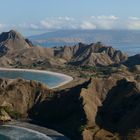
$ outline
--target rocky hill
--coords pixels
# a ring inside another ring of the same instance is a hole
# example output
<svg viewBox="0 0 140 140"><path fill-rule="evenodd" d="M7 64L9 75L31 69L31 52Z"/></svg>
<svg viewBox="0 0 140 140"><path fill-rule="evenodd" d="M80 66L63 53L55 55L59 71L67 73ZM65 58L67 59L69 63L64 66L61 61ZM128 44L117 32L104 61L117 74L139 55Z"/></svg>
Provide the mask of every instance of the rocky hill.
<svg viewBox="0 0 140 140"><path fill-rule="evenodd" d="M129 72L124 77L125 71L119 72L113 73L107 78L97 78L99 77L88 79L83 81L77 80L79 81L73 81L73 83L68 85L64 88L56 89L52 95L51 100L46 100L41 103L39 103L30 110L30 117L36 120L42 120L42 123L52 123L54 128L64 133L74 140L80 139L87 140L119 140L130 139L136 138L136 140L139 138L139 134L136 134L140 131L139 126L139 92L140 94L139 82L135 78L133 74Z"/></svg>
<svg viewBox="0 0 140 140"><path fill-rule="evenodd" d="M64 59L67 60L68 63L72 65L82 65L80 66L86 65L95 66L97 65L106 66L114 64L116 64L124 62L128 58L126 54L109 46L105 46L99 42L97 43L93 43L89 45L84 44L80 43L77 45L70 47L66 47L68 46L54 48L54 55L56 56Z"/></svg>
<svg viewBox="0 0 140 140"><path fill-rule="evenodd" d="M3 33L0 36L0 65L3 66L11 66L15 67L20 66L27 66L27 65L31 67L37 65L41 65L39 64L45 65L49 67L52 66L56 66L68 64L75 65L82 65L80 66L86 65L95 66L97 65L106 66L123 62L127 59L127 55L118 50L113 49L112 47L103 45L99 42L94 44L94 43L88 45L86 44L79 43L78 45L70 46L58 47L50 48L46 48L35 46L33 46L32 42L27 39L26 39L19 33L17 31L11 30L11 31Z"/></svg>
<svg viewBox="0 0 140 140"><path fill-rule="evenodd" d="M57 61L52 57L53 55L53 50L48 48L45 48L34 46L30 40L24 38L19 32L12 30L11 31L0 34L0 65L3 66L7 66L32 65L39 62L45 61L46 65L48 65L50 66L52 62L55 65L59 64L59 58ZM49 58L49 62L48 60Z"/></svg>
<svg viewBox="0 0 140 140"><path fill-rule="evenodd" d="M38 82L32 81L28 81L21 79L9 80L11 79L0 79L0 109L5 109L6 112L9 113L10 116L14 118L17 117L27 117L28 115L28 111L37 103L43 101L47 96L47 92L49 95L50 91L47 87L47 86L42 84Z"/></svg>
<svg viewBox="0 0 140 140"><path fill-rule="evenodd" d="M109 46L106 46L99 42L90 44L89 45L81 43L77 45L51 48L44 48L33 45L29 40L24 38L21 34L13 30L6 33L2 33L0 36L0 45L1 43L0 52L0 66L32 68L41 69L47 69L64 72L73 76L74 80L67 85L51 90L47 88L44 84L38 82L19 79L14 80L0 79L0 119L4 118L4 120L12 118L18 118L28 117L41 125L53 128L67 135L73 140L122 140L126 139L131 140L139 138L140 126L139 120L140 114L139 96L140 94L140 76L139 55L129 57L125 54L118 50L116 50Z"/></svg>

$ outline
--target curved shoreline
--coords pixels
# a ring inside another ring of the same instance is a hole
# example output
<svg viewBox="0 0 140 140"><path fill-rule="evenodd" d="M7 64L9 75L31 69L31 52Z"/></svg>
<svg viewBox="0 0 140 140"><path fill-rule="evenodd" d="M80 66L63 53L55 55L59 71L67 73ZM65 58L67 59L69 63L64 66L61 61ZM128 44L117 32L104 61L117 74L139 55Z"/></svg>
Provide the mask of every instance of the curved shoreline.
<svg viewBox="0 0 140 140"><path fill-rule="evenodd" d="M18 71L29 72L38 73L42 73L52 75L59 77L62 77L64 80L64 82L62 82L56 86L50 87L48 88L52 89L57 88L66 84L72 81L74 79L70 76L62 73L53 72L44 70L40 70L28 69L23 69L9 68L4 68L0 67L0 72L1 70L6 71Z"/></svg>
<svg viewBox="0 0 140 140"><path fill-rule="evenodd" d="M30 123L26 122L18 121L11 121L13 122L8 122L5 124L1 126L7 126L18 127L26 129L29 129L30 131L34 131L42 134L46 136L51 138L53 140L70 140L69 138L55 130L51 129L45 127Z"/></svg>
<svg viewBox="0 0 140 140"><path fill-rule="evenodd" d="M24 127L13 125L2 125L2 127L16 128L23 130L24 130L30 133L30 132L33 133L40 135L44 138L46 138L48 140L54 140L52 138L45 134L35 130Z"/></svg>

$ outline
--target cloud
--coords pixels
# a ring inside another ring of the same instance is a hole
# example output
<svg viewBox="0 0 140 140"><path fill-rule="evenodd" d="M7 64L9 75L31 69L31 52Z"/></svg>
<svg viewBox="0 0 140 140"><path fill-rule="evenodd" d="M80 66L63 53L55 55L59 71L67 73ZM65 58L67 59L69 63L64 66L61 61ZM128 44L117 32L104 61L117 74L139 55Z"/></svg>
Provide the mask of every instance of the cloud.
<svg viewBox="0 0 140 140"><path fill-rule="evenodd" d="M84 21L80 26L81 29L96 29L96 25L93 23L86 21Z"/></svg>
<svg viewBox="0 0 140 140"><path fill-rule="evenodd" d="M75 18L67 16L51 17L49 17L40 21L37 23L33 23L25 22L18 25L10 26L11 27L17 27L17 29L28 30L50 30L67 29L112 29L114 26L114 22L116 22L119 18L115 16L111 15L107 16L101 15L103 16L94 16L82 18Z"/></svg>
<svg viewBox="0 0 140 140"><path fill-rule="evenodd" d="M130 20L140 20L140 18L139 17L135 17L131 16L127 18Z"/></svg>
<svg viewBox="0 0 140 140"><path fill-rule="evenodd" d="M92 16L90 17L92 21L93 21L96 26L97 29L111 29L116 28L118 20L119 20L119 17L112 15L107 16L103 15L99 16Z"/></svg>
<svg viewBox="0 0 140 140"><path fill-rule="evenodd" d="M72 21L74 20L74 18L66 16L64 17L58 17L59 20Z"/></svg>
<svg viewBox="0 0 140 140"><path fill-rule="evenodd" d="M119 17L112 15L107 16L103 15L99 16L97 16L97 19L102 20L115 20L119 19Z"/></svg>
<svg viewBox="0 0 140 140"><path fill-rule="evenodd" d="M133 16L127 18L129 19L126 21L126 28L132 30L140 30L140 18L138 17L131 17Z"/></svg>
<svg viewBox="0 0 140 140"><path fill-rule="evenodd" d="M131 30L140 30L140 21L129 21L127 25L127 28Z"/></svg>
<svg viewBox="0 0 140 140"><path fill-rule="evenodd" d="M44 20L40 21L40 24L41 28L50 29L71 29L76 28L76 26L75 19L71 17L66 16L64 17L57 17L47 18Z"/></svg>
<svg viewBox="0 0 140 140"><path fill-rule="evenodd" d="M30 24L29 27L33 29L40 29L40 27L34 24Z"/></svg>
<svg viewBox="0 0 140 140"><path fill-rule="evenodd" d="M75 18L67 16L53 17L49 17L40 21L37 22L39 23L26 23L26 22L19 25L18 28L21 29L36 31L42 30L41 31L47 30L50 31L50 30L67 29L104 29L122 29L135 30L139 30L140 28L140 19L139 17L131 16L128 17L123 19L117 16L113 15L106 15L94 16L94 15L92 16L79 18ZM4 26L0 24L0 28L2 28Z"/></svg>
<svg viewBox="0 0 140 140"><path fill-rule="evenodd" d="M0 23L0 30L4 29L6 26L6 24Z"/></svg>

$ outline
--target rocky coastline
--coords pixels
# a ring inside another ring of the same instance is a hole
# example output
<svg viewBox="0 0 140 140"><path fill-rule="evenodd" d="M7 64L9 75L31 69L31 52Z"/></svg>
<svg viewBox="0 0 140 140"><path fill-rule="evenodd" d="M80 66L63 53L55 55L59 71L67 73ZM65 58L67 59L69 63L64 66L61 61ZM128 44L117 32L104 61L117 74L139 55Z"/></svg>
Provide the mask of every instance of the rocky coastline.
<svg viewBox="0 0 140 140"><path fill-rule="evenodd" d="M17 120L30 119L34 124L55 130L65 135L70 139L75 140L122 140L126 139L129 140L138 139L140 135L140 123L139 119L140 115L139 111L140 105L140 55L136 55L130 57L124 53L111 47L103 45L101 42L93 43L88 45L81 43L73 46L48 48L43 48L36 46L28 42L18 33L12 30L5 34L10 34L11 39L4 38L0 35L1 40L0 47L1 52L0 63L0 67L41 70L64 73L73 77L73 80L66 84L50 90L46 85L36 81L28 81L24 79L0 79L0 106L1 116L0 118L6 114L8 119Z"/></svg>

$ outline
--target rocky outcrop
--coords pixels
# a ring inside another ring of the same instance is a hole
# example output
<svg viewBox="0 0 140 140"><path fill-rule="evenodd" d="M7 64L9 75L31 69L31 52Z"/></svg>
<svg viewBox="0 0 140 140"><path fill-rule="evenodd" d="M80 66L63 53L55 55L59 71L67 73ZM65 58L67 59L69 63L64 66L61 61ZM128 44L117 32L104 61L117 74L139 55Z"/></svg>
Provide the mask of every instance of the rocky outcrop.
<svg viewBox="0 0 140 140"><path fill-rule="evenodd" d="M87 140L97 140L99 139L104 140L109 140L117 138L124 137L133 129L137 128L137 133L139 128L139 94L140 92L139 83L132 78L126 77L122 72L112 74L108 77L104 78L94 78L82 80L76 79L70 84L66 86L53 90L49 90L46 86L38 82L32 81L28 81L20 79L12 80L0 79L0 106L9 116L13 118L18 116L21 117L30 117L30 118L40 122L40 124L44 125L48 124L51 127L62 132L74 140L78 140L82 139Z"/></svg>
<svg viewBox="0 0 140 140"><path fill-rule="evenodd" d="M4 66L9 67L7 66L18 67L27 66L33 67L42 63L38 63L38 61L43 63L42 64L42 65L44 64L49 67L53 65L53 66L62 64L64 62L58 59L60 58L56 59L54 56L54 53L52 49L50 48L46 48L35 46L34 46L30 40L26 39L18 32L14 30L11 30L11 31L0 34L0 66Z"/></svg>
<svg viewBox="0 0 140 140"><path fill-rule="evenodd" d="M112 47L104 46L99 42L95 44L86 45L86 44L79 43L78 45L71 47L62 47L54 48L54 55L58 57L60 57L67 60L67 62L73 65L89 65L93 66L97 65L106 66L113 64L117 64L122 62L126 60L127 60L127 55L122 53L121 51L113 49Z"/></svg>
<svg viewBox="0 0 140 140"><path fill-rule="evenodd" d="M23 67L27 65L31 67L33 67L37 65L41 65L42 66L44 64L49 67L54 66L60 66L67 64L83 66L87 65L94 66L105 66L122 63L123 62L127 59L127 55L118 50L113 49L112 47L106 46L102 44L99 42L94 44L94 43L88 45L86 44L80 43L76 45L72 46L57 47L51 48L45 48L37 46L34 46L30 40L24 38L21 34L14 30L11 30L11 31L0 34L0 65L2 66ZM40 62L42 63L38 63L38 61Z"/></svg>
<svg viewBox="0 0 140 140"><path fill-rule="evenodd" d="M48 88L44 85L38 82L32 81L28 81L20 79L11 80L1 79L0 80L0 105L2 109L6 109L4 110L8 112L6 113L10 113L11 116L14 117L13 115L17 114L18 115L23 116L21 117L28 116L28 112L32 106L39 102L43 101L46 97L47 99L47 94L51 93L50 92Z"/></svg>
<svg viewBox="0 0 140 140"><path fill-rule="evenodd" d="M100 135L104 136L104 137L109 134L113 137L115 136L110 132L104 129L101 132L100 126L96 121L96 119L99 107L102 106L102 102L106 99L107 96L109 91L115 86L118 79L122 79L119 77L114 79L114 77L110 77L104 79L100 78L96 78L90 79L87 81L81 81L81 83L74 81L73 82L70 86L64 88L55 90L50 99L44 101L37 104L31 109L29 113L31 118L32 118L39 121L42 120L44 125L44 123L49 124L47 123L52 124L51 126L55 129L56 129L64 133L73 139L78 140L76 139L81 139L88 140L86 138L91 138L100 137ZM81 134L81 133L83 132L83 138ZM95 134L98 132L98 135Z"/></svg>
<svg viewBox="0 0 140 140"><path fill-rule="evenodd" d="M55 90L52 94L49 99L42 102L40 102L37 104L30 110L29 115L31 118L36 120L40 122L42 121L42 123L44 126L46 122L46 124L51 124L51 127L66 134L66 135L70 137L74 140L78 140L82 139L81 135L81 131L82 132L86 121L85 114L83 108L82 102L82 98L80 98L80 95L82 88L86 88L90 82L90 80L84 80L80 81L74 81L70 87L69 88L58 90L60 89Z"/></svg>
<svg viewBox="0 0 140 140"><path fill-rule="evenodd" d="M101 79L97 78L92 80L87 89L83 89L80 94L83 100L83 107L85 114L87 120L85 129L83 132L83 138L88 138L88 140L98 140L98 139L102 140L123 139L131 139L133 138L138 139L139 137L138 133L140 129L139 118L139 103L140 87L139 83L135 81L131 81L118 77L119 79L115 78L111 76L111 77L103 79Z"/></svg>
<svg viewBox="0 0 140 140"><path fill-rule="evenodd" d="M9 49L7 50L11 50L11 52L14 48L14 51L19 50L24 48L28 48L33 47L28 44L28 43L20 33L14 30L12 30L8 32L2 32L4 33L0 34L0 44L5 46Z"/></svg>
<svg viewBox="0 0 140 140"><path fill-rule="evenodd" d="M139 105L139 98L140 92L139 83L134 82L130 82L126 80L120 80L119 82L118 80L116 86L112 87L112 89L108 92L107 96L104 101L102 106L98 109L98 112L96 118L96 122L100 127L113 133L118 133L123 137L128 136L129 133L133 130L139 129Z"/></svg>

